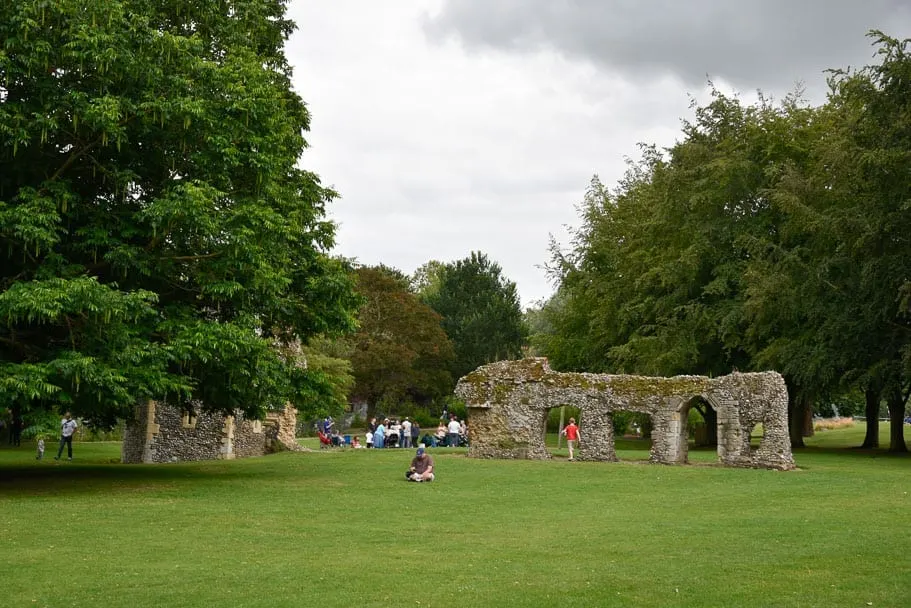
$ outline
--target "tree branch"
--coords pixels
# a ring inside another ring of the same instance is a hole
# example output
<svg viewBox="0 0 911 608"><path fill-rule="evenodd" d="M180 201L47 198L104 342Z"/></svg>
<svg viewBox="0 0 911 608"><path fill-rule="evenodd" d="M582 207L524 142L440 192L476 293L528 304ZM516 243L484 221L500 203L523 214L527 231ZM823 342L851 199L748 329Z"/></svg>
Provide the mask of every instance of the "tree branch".
<svg viewBox="0 0 911 608"><path fill-rule="evenodd" d="M188 256L174 256L160 258L165 260L180 261L191 261L214 258L222 255L224 253L220 251L207 254L196 255Z"/></svg>

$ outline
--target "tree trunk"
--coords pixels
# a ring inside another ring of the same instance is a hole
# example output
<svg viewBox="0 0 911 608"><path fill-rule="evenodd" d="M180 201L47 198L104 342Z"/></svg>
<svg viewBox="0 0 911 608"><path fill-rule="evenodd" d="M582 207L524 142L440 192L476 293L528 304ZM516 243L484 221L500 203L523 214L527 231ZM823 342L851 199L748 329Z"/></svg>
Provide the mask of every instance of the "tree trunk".
<svg viewBox="0 0 911 608"><path fill-rule="evenodd" d="M805 403L803 399L797 399L789 390L789 431L792 449L805 447L803 436L804 414Z"/></svg>
<svg viewBox="0 0 911 608"><path fill-rule="evenodd" d="M718 429L717 412L710 406L706 406L704 414L704 418L706 429L706 433L704 445L716 447L718 444Z"/></svg>
<svg viewBox="0 0 911 608"><path fill-rule="evenodd" d="M865 390L865 405L866 431L864 440L861 448L871 449L879 447L879 413L881 397L881 389L877 387L869 386Z"/></svg>
<svg viewBox="0 0 911 608"><path fill-rule="evenodd" d="M802 433L803 437L812 437L815 432L813 426L813 408L809 404L809 399L804 407L803 418L803 424Z"/></svg>
<svg viewBox="0 0 911 608"><path fill-rule="evenodd" d="M888 397L888 406L890 422L890 443L889 452L894 453L902 453L909 452L903 436L903 424L905 404L905 399L900 390L890 390Z"/></svg>

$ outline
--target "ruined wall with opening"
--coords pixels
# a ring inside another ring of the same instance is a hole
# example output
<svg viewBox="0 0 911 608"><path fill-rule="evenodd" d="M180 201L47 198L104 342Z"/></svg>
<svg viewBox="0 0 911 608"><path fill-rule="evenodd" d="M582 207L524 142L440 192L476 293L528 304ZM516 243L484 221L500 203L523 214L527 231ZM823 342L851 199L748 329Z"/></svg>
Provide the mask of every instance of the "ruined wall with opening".
<svg viewBox="0 0 911 608"><path fill-rule="evenodd" d="M122 463L154 463L237 458L262 455L279 449L300 450L295 438L297 411L289 406L280 412L269 412L264 421L244 419L241 413L230 416L199 411L195 413L161 402L150 401L136 407L133 418L126 423L122 447Z"/></svg>
<svg viewBox="0 0 911 608"><path fill-rule="evenodd" d="M546 419L551 408L567 405L580 407L582 436L578 451L579 460L616 461L611 414L616 411L642 412L650 415L653 425L650 461L660 463L684 463L687 457L686 415L692 401L698 397L705 399L717 412L719 461L725 465L786 470L794 468L787 425L787 390L782 377L776 372L740 373L714 378L699 376L654 377L581 373L558 373L551 370L544 357L517 361L502 361L481 367L461 379L455 393L467 403L471 432L470 457L541 459L550 457L544 446ZM750 433L756 424L763 424L764 434L757 450L750 446Z"/></svg>

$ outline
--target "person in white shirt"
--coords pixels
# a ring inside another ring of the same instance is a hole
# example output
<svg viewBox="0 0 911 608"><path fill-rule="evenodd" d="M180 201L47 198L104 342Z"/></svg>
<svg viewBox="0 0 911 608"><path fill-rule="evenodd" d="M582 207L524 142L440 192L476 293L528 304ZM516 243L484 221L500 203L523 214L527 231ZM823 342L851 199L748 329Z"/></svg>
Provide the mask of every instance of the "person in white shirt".
<svg viewBox="0 0 911 608"><path fill-rule="evenodd" d="M412 424L408 418L405 419L401 426L401 447L406 448L412 447Z"/></svg>
<svg viewBox="0 0 911 608"><path fill-rule="evenodd" d="M59 460L63 452L64 446L67 446L68 450L68 460L72 460L73 453L72 450L72 441L74 432L78 426L76 422L72 417L70 412L66 412L64 417L61 422L61 437L57 457L56 455L55 460Z"/></svg>
<svg viewBox="0 0 911 608"><path fill-rule="evenodd" d="M401 447L401 426L398 420L394 420L391 426L387 426L388 434L387 439L387 443L392 447Z"/></svg>
<svg viewBox="0 0 911 608"><path fill-rule="evenodd" d="M459 437L461 429L461 426L455 415L453 415L448 425L448 433L449 447L459 447Z"/></svg>

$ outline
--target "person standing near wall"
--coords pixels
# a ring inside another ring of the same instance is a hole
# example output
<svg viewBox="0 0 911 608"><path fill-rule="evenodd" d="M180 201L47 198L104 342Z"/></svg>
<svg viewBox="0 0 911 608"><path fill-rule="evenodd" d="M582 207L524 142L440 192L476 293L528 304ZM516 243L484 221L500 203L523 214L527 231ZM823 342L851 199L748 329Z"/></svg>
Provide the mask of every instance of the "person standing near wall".
<svg viewBox="0 0 911 608"><path fill-rule="evenodd" d="M73 453L72 450L72 441L74 432L78 426L76 422L72 417L70 412L68 410L61 422L61 437L57 457L56 455L55 460L59 460L63 452L64 446L67 446L68 450L68 460L72 460Z"/></svg>
<svg viewBox="0 0 911 608"><path fill-rule="evenodd" d="M579 429L575 422L574 418L569 418L569 424L563 429L562 434L566 437L569 453L569 461L574 461L574 446L580 439L580 434Z"/></svg>
<svg viewBox="0 0 911 608"><path fill-rule="evenodd" d="M449 447L459 447L459 438L461 430L461 426L455 415L453 415L448 425L448 433Z"/></svg>

